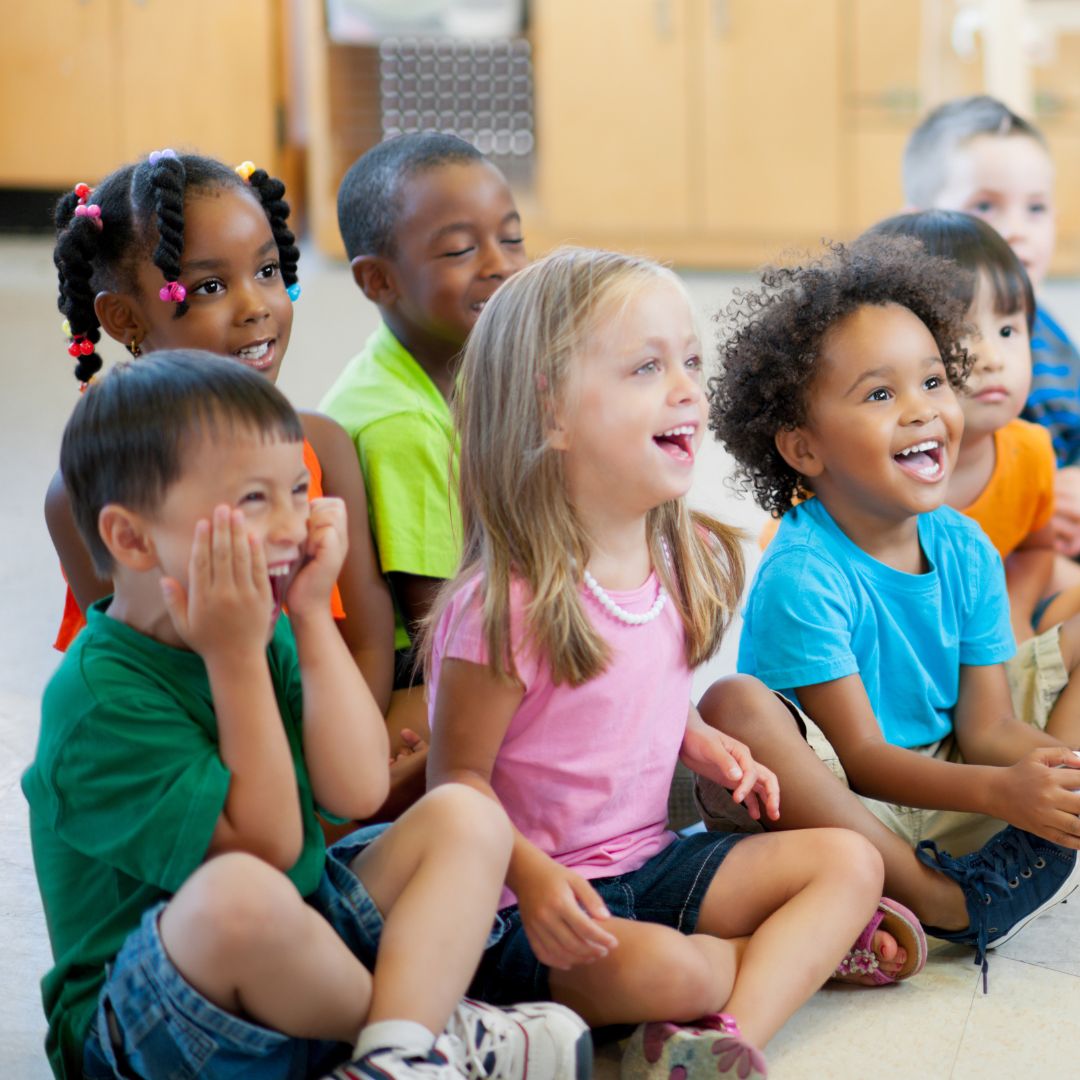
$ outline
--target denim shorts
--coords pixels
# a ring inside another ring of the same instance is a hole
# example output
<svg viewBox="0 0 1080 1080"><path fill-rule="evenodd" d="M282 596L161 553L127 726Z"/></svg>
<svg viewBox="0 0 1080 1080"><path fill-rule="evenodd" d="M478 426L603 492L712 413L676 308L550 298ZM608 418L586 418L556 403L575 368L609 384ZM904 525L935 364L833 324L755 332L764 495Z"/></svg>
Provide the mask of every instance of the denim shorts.
<svg viewBox="0 0 1080 1080"><path fill-rule="evenodd" d="M665 925L688 935L694 932L704 897L725 855L746 836L739 834L700 833L678 838L634 872L589 880L613 916ZM503 933L489 942L469 991L470 995L493 1004L504 1005L520 1001L550 1000L549 969L537 960L525 933L517 905L499 911Z"/></svg>
<svg viewBox="0 0 1080 1080"><path fill-rule="evenodd" d="M299 1080L326 1072L349 1057L353 1048L343 1043L289 1037L227 1012L203 997L181 976L165 952L157 926L165 901L146 911L139 926L129 935L108 971L84 1046L84 1073L87 1080L114 1078L240 1080ZM329 850L322 879L307 902L325 917L348 947L372 971L384 919L348 864L388 825L365 827L342 839Z"/></svg>

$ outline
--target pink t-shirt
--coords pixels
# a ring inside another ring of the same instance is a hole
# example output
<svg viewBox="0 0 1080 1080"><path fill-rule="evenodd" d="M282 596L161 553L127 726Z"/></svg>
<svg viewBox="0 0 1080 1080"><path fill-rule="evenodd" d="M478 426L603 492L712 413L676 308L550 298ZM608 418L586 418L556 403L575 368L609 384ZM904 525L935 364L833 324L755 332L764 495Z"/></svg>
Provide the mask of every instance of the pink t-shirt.
<svg viewBox="0 0 1080 1080"><path fill-rule="evenodd" d="M636 870L675 838L666 826L669 789L688 718L692 675L685 658L683 625L670 600L657 618L646 624L628 625L611 616L583 587L582 596L590 620L611 647L612 661L602 674L579 687L553 684L548 663L523 641L522 611L528 593L520 581L511 591L511 630L517 672L526 692L505 734L491 777L492 786L517 829L545 853L588 878L608 877ZM477 582L461 588L437 626L434 637L432 678L429 687L429 711L433 722L441 664L446 657L486 664L487 650L483 637ZM654 572L638 590L609 593L619 606L636 614L649 610L657 596L658 580ZM499 907L515 903L513 894L505 889Z"/></svg>

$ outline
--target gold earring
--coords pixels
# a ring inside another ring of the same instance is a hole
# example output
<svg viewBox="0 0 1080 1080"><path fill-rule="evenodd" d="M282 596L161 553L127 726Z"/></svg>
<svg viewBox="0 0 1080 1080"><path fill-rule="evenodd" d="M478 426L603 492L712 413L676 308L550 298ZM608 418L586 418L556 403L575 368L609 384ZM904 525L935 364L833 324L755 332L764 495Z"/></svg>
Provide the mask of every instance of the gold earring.
<svg viewBox="0 0 1080 1080"><path fill-rule="evenodd" d="M128 350L133 358L139 358L142 354L142 350L137 338L133 337L128 346Z"/></svg>

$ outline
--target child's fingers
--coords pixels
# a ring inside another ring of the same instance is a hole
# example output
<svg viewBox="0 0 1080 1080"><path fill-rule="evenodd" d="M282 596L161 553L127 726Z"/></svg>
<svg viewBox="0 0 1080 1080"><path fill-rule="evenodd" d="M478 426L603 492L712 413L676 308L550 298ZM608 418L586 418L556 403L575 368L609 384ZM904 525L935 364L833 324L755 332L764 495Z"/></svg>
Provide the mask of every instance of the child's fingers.
<svg viewBox="0 0 1080 1080"><path fill-rule="evenodd" d="M403 743L411 747L415 747L422 743L424 739L411 729L406 727L400 730L399 736Z"/></svg>
<svg viewBox="0 0 1080 1080"><path fill-rule="evenodd" d="M233 510L230 515L230 527L231 565L234 580L239 584L244 584L253 580L252 557L252 545L243 512L239 510Z"/></svg>
<svg viewBox="0 0 1080 1080"><path fill-rule="evenodd" d="M234 578L232 542L232 526L230 510L227 506L218 506L213 510L211 544L211 573L213 581L223 583Z"/></svg>
<svg viewBox="0 0 1080 1080"><path fill-rule="evenodd" d="M204 592L209 586L212 579L211 558L211 526L209 520L203 519L196 524L189 564L189 587L193 593Z"/></svg>
<svg viewBox="0 0 1080 1080"><path fill-rule="evenodd" d="M256 589L261 593L265 594L269 600L271 593L265 547L263 543L250 533L246 533L245 544L249 552L249 572Z"/></svg>

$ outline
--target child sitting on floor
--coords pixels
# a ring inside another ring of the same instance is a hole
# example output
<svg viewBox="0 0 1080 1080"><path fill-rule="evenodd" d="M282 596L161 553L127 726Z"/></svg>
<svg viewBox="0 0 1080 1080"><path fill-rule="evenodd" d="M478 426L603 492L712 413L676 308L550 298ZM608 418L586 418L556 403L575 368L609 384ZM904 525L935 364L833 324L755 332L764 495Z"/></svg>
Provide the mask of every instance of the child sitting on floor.
<svg viewBox="0 0 1080 1080"><path fill-rule="evenodd" d="M504 1011L460 1001L490 930L512 842L501 810L461 785L426 795L391 826L359 831L326 851L315 810L344 819L365 818L384 800L388 785L388 739L380 711L334 624L328 599L344 560L347 530L341 499L308 500L300 421L271 382L240 364L195 351L165 351L116 369L87 388L64 431L60 468L78 524L98 571L113 578L114 594L96 603L45 692L39 747L22 783L29 804L34 859L56 965L43 979L50 1063L58 1077L310 1078L352 1056L342 1078L586 1077L589 1033L569 1011L544 1005Z"/></svg>
<svg viewBox="0 0 1080 1080"><path fill-rule="evenodd" d="M379 310L382 323L326 393L320 407L342 425L353 440L365 478L371 523L381 568L391 581L396 609L397 687L409 686L418 676L410 643L442 580L453 576L460 553L460 524L450 469L454 435L449 407L455 361L478 315L501 283L526 264L521 221L505 177L471 145L455 136L428 132L389 139L362 155L347 172L338 191L338 221L356 285Z"/></svg>
<svg viewBox="0 0 1080 1080"><path fill-rule="evenodd" d="M572 1005L591 1025L641 1024L624 1059L623 1077L765 1076L761 1047L830 976L880 984L913 974L922 966L924 943L915 916L880 897L880 860L863 838L835 829L762 837L675 836L667 827L667 799L676 760L728 787L761 818L777 815L779 799L773 775L756 764L743 745L704 725L690 703L691 669L715 653L741 589L742 567L737 533L684 505L705 423L702 351L686 291L674 274L647 260L605 252L566 248L521 271L490 300L465 348L457 406L464 544L462 568L440 597L430 622L431 783L468 783L506 807L517 835L500 912L509 930L484 956L472 992L499 1003L525 992Z"/></svg>
<svg viewBox="0 0 1080 1080"><path fill-rule="evenodd" d="M885 859L887 891L914 909L930 934L973 945L985 971L985 953L1080 885L1079 756L1067 747L1080 743L1078 688L1067 680L1080 658L1080 648L1053 632L1014 646L1001 559L977 524L943 504L964 426L957 395L972 363L963 348L965 303L955 295L956 265L929 256L913 238L873 237L801 266L765 271L762 285L731 308L720 373L711 385L710 425L737 462L738 475L764 509L784 515L777 535L761 561L747 601L738 665L799 705L724 710L710 692L699 705L704 719L742 739L781 778L785 811L772 827L847 826L871 839ZM728 801L722 787L702 783L699 793L707 817L725 818Z"/></svg>

